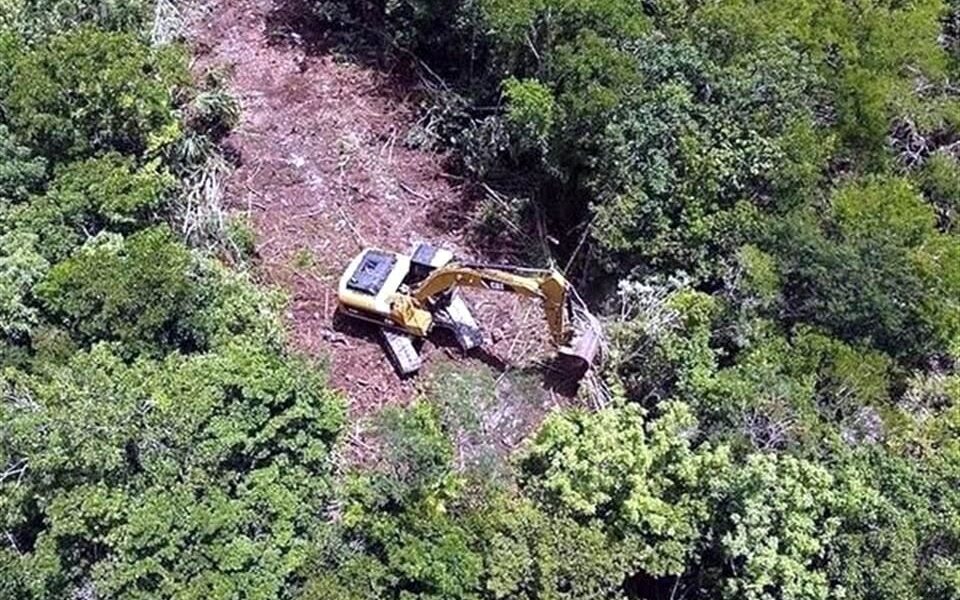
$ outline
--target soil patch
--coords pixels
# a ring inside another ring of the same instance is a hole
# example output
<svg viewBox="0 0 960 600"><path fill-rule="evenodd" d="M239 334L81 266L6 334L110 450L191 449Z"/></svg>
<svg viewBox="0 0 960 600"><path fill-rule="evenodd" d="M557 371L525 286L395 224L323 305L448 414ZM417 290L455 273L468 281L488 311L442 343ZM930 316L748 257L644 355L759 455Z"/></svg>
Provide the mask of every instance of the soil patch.
<svg viewBox="0 0 960 600"><path fill-rule="evenodd" d="M467 257L490 259L489 253L467 241L469 199L456 179L444 172L444 156L408 147L404 142L416 118L416 90L374 67L340 60L317 43L306 43L292 28L278 44L276 22L278 9L273 0L214 0L192 26L198 73L210 68L227 68L231 88L243 104L243 120L226 142L239 153L242 162L227 181L226 196L233 209L248 212L257 235L258 270L266 283L283 287L292 298L288 315L291 343L299 350L328 360L332 384L347 393L355 417L367 416L387 403L409 401L418 391L418 379L400 380L386 358L371 327L335 317L337 282L347 263L365 246L406 252L417 241L429 241ZM506 295L467 295L490 341L481 359L500 370L542 355L547 350L545 326L539 307ZM445 361L465 359L440 338L424 344L426 372Z"/></svg>

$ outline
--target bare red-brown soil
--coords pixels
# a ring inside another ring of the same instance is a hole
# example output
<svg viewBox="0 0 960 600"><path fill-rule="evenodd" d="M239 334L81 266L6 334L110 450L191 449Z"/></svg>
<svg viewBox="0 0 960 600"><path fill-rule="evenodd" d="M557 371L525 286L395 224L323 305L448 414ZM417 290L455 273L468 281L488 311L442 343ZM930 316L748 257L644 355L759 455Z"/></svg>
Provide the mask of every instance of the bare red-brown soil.
<svg viewBox="0 0 960 600"><path fill-rule="evenodd" d="M271 24L278 16L273 0L212 0L191 27L198 73L210 68L226 69L231 90L242 102L243 119L226 141L240 155L240 164L226 183L226 197L233 210L248 211L257 238L258 272L264 281L287 290L291 298L289 313L290 341L297 350L328 360L332 384L347 393L354 416L370 415L387 403L410 400L422 379L400 380L386 358L371 327L336 318L336 283L349 260L365 246L406 252L416 241L429 241L470 257L484 254L467 241L469 203L457 179L444 172L445 156L409 147L404 141L416 120L415 100L417 89L380 70L344 60L304 44L297 33L277 32ZM543 351L545 338L539 308L508 296L474 296L470 299L490 341L484 361L501 371ZM455 349L427 342L423 349L427 371L446 360L463 360Z"/></svg>

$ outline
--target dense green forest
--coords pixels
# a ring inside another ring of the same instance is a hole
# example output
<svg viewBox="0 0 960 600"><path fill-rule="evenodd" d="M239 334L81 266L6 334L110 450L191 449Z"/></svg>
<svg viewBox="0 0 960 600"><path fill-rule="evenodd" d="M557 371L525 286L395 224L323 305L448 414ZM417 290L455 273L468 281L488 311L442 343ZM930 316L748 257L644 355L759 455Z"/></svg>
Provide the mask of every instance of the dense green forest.
<svg viewBox="0 0 960 600"><path fill-rule="evenodd" d="M321 366L286 350L281 297L255 284L248 273L250 233L242 223L204 220L204 182L226 163L217 146L240 110L216 77L191 79L188 46L159 39L148 0L0 0L0 598L345 599L960 600L960 87L960 4L938 0L320 0L303 5L304 23L381 59L406 61L425 74L421 144L454 152L463 175L505 191L515 212L486 217L544 221L576 280L590 288L611 345L600 376L613 393L607 407L556 411L498 474L457 463L446 406L486 394L484 377L453 373L409 407L386 409L378 421L382 457L360 468L344 468L345 399L327 385Z"/></svg>

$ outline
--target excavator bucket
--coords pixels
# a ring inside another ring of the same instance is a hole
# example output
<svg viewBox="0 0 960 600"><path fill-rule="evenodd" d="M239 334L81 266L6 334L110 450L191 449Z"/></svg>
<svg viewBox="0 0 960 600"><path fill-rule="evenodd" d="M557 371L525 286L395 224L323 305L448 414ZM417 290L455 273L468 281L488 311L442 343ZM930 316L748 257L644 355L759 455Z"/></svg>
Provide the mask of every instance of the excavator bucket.
<svg viewBox="0 0 960 600"><path fill-rule="evenodd" d="M571 312L571 326L573 330L573 335L570 341L558 350L558 367L565 372L578 379L582 377L587 373L602 354L604 349L604 340L601 326L599 320L582 305L574 308Z"/></svg>

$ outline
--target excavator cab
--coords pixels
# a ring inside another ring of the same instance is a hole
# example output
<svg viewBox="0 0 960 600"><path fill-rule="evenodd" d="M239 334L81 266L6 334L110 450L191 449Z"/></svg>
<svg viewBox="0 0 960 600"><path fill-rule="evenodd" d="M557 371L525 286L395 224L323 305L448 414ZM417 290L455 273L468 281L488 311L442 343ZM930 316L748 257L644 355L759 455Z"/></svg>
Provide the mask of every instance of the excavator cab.
<svg viewBox="0 0 960 600"><path fill-rule="evenodd" d="M347 315L379 325L385 347L401 375L410 375L420 369L421 361L415 343L430 334L435 326L451 330L462 350L469 351L483 343L482 331L458 290L464 286L513 293L541 300L544 304L549 330L556 346L561 367L578 379L587 372L601 351L602 339L599 322L590 313L563 275L554 270L530 269L505 265L483 265L457 262L450 251L427 244L417 244L409 255L374 249L366 249L353 259L341 278L338 290L339 310Z"/></svg>

